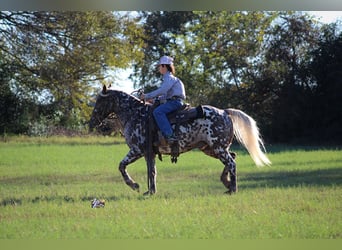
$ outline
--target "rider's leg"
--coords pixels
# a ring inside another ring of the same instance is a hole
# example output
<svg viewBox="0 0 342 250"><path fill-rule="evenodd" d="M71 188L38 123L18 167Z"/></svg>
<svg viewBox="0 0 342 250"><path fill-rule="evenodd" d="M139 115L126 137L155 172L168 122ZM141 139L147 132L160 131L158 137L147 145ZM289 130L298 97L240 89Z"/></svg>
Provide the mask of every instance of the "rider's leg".
<svg viewBox="0 0 342 250"><path fill-rule="evenodd" d="M170 137L173 135L173 131L169 121L167 117L167 114L178 109L182 106L182 102L179 100L170 100L163 104L162 104L156 108L153 112L154 117L158 126L162 133L166 138Z"/></svg>

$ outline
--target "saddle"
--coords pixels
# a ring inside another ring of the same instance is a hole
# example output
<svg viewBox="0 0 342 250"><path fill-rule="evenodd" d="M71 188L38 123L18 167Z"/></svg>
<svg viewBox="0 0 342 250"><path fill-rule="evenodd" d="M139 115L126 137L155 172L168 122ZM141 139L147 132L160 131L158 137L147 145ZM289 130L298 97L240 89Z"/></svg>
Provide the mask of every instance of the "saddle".
<svg viewBox="0 0 342 250"><path fill-rule="evenodd" d="M167 116L171 125L175 125L174 133L177 139L179 132L179 128L181 124L191 122L197 119L201 118L205 118L205 113L204 115L203 107L200 105L196 107L192 107L188 104L184 104L181 108L168 114ZM154 152L158 155L159 160L162 160L161 153L160 155L159 148L161 146L166 146L168 143L162 135L154 119L153 115L149 115L149 119L152 120L148 123L150 127L149 129L151 133L149 134L154 138L152 138L153 148ZM176 141L169 145L171 148L171 162L176 164L179 153L179 143L180 142ZM156 104L152 106L151 113L152 113L154 108L155 108L160 104Z"/></svg>
<svg viewBox="0 0 342 250"><path fill-rule="evenodd" d="M192 121L196 119L203 118L205 117L203 109L204 108L200 105L196 107L192 107L188 104L184 104L181 108L175 111L168 114L167 116L171 124L179 124Z"/></svg>

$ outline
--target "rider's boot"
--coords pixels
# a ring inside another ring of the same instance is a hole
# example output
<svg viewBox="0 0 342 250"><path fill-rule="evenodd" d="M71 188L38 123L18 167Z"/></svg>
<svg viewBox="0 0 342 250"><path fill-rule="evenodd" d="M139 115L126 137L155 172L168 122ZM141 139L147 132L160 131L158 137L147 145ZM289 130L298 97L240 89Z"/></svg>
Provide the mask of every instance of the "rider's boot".
<svg viewBox="0 0 342 250"><path fill-rule="evenodd" d="M170 136L166 136L165 138L168 144L171 145L178 142L178 138L173 134Z"/></svg>

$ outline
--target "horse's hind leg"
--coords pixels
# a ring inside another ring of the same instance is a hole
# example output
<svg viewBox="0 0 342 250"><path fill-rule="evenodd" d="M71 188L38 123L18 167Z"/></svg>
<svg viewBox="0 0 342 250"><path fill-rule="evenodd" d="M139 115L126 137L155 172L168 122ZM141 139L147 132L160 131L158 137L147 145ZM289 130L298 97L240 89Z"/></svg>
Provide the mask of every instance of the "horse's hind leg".
<svg viewBox="0 0 342 250"><path fill-rule="evenodd" d="M219 148L215 149L206 146L201 148L200 148L204 153L212 157L219 159L225 166L221 175L221 180L224 185L228 189L227 193L232 193L237 191L237 187L236 166L235 160L236 156L236 153L232 152L227 151L229 150Z"/></svg>
<svg viewBox="0 0 342 250"><path fill-rule="evenodd" d="M228 190L227 193L231 194L232 193L237 192L237 181L236 168L236 164L234 158L229 152L225 150L225 151L219 154L219 158L223 163L225 166L221 175L221 180L225 187L226 186Z"/></svg>
<svg viewBox="0 0 342 250"><path fill-rule="evenodd" d="M226 165L221 175L221 179L222 183L226 186L228 190L227 193L231 194L237 192L237 180L236 171L235 167L234 170L228 170L232 167L228 167Z"/></svg>

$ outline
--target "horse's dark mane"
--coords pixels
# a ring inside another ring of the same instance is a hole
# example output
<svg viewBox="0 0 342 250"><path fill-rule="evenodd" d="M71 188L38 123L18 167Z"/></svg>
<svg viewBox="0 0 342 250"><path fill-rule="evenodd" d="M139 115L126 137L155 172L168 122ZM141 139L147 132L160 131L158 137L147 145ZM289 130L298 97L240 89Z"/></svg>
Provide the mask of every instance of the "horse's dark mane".
<svg viewBox="0 0 342 250"><path fill-rule="evenodd" d="M127 98L128 102L131 102L131 106L144 106L145 104L145 103L136 97L123 91L118 90L108 89L106 93L112 96L116 96L120 97Z"/></svg>

